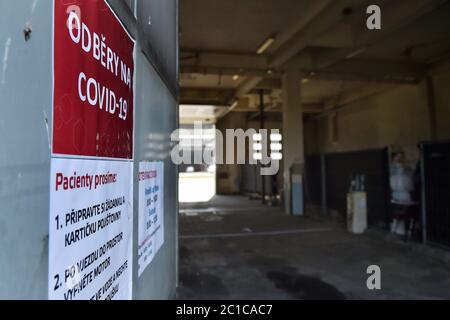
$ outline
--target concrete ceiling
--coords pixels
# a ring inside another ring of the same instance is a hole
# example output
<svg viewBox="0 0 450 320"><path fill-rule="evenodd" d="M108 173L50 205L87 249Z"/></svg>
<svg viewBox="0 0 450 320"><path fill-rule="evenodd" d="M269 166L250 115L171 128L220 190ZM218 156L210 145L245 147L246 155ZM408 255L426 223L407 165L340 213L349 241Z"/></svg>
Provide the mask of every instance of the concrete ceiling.
<svg viewBox="0 0 450 320"><path fill-rule="evenodd" d="M426 75L429 68L450 56L450 5L448 0L377 0L382 10L382 31L371 31L366 28L366 8L374 1L360 0L180 0L181 24L181 52L180 56L181 80L181 103L229 106L241 97L239 111L245 111L242 101L255 101L255 90L261 88L266 90L272 111L273 104L281 103L281 76L286 69L297 69L303 76L302 94L305 103L325 106L327 102L344 94L348 96L353 92L361 92L362 87L368 92L392 85L416 83ZM259 46L271 35L275 38L274 44L262 55L255 54ZM254 111L254 103L250 103L247 111ZM202 109L191 112L199 113Z"/></svg>
<svg viewBox="0 0 450 320"><path fill-rule="evenodd" d="M271 35L280 32L306 14L310 9L315 1L305 0L180 0L181 24L181 48L186 49L192 49L197 51L220 52L247 53L253 54L262 43Z"/></svg>
<svg viewBox="0 0 450 320"><path fill-rule="evenodd" d="M409 25L400 32L384 38L381 44L373 47L361 54L360 58L386 60L399 62L406 61L416 63L429 63L450 54L450 15L448 10L437 10L424 16L416 21L416 23Z"/></svg>

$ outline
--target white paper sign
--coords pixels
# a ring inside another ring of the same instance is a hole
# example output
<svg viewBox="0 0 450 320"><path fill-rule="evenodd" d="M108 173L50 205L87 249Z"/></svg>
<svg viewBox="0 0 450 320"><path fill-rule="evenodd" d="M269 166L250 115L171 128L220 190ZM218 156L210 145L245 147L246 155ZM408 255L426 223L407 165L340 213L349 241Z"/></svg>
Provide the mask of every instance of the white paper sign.
<svg viewBox="0 0 450 320"><path fill-rule="evenodd" d="M152 261L164 242L164 163L160 162L141 162L139 166L139 206L138 259L138 275L141 276L145 269Z"/></svg>
<svg viewBox="0 0 450 320"><path fill-rule="evenodd" d="M119 300L132 299L132 248L133 226L133 163L121 161L80 160L68 159L52 159L51 170L49 253L49 299L62 300L106 300L110 299Z"/></svg>

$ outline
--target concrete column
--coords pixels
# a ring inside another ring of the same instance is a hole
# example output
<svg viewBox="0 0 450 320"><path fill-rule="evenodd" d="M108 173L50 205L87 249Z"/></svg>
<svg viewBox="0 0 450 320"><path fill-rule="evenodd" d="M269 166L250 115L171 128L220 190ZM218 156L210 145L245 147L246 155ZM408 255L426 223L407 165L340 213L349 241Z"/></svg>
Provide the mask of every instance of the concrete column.
<svg viewBox="0 0 450 320"><path fill-rule="evenodd" d="M284 152L283 159L284 194L285 200L285 210L287 214L292 214L291 197L292 183L290 173L292 169L303 175L304 167L304 143L303 120L303 113L301 99L301 84L300 73L295 71L287 71L283 76L282 84L283 88L283 148Z"/></svg>
<svg viewBox="0 0 450 320"><path fill-rule="evenodd" d="M245 132L247 125L247 121L245 113L235 112L231 112L223 118L218 121L216 125L216 128L221 131L224 138L223 155L225 164L217 165L216 182L216 192L220 195L231 195L240 193L241 178L242 166L237 164L226 164L226 146L225 142L226 138L226 129L243 129ZM237 144L235 144L235 162L237 159Z"/></svg>

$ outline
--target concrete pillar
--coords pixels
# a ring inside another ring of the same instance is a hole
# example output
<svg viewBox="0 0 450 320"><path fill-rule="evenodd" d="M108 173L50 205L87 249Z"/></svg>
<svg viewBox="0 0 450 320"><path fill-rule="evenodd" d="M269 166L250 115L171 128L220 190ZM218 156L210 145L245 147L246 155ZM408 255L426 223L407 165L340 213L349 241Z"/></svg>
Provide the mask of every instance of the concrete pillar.
<svg viewBox="0 0 450 320"><path fill-rule="evenodd" d="M226 164L226 146L225 142L226 138L226 129L243 129L245 132L247 125L247 121L245 113L235 112L231 112L223 118L218 121L216 125L216 128L221 131L224 138L224 147L222 151L224 159L224 164L217 165L216 182L216 192L220 195L231 195L240 193L242 165L235 164ZM237 159L237 145L235 142L235 162Z"/></svg>
<svg viewBox="0 0 450 320"><path fill-rule="evenodd" d="M283 76L282 84L283 88L283 147L284 153L283 157L284 161L283 167L285 207L286 214L292 214L291 197L292 183L290 173L292 168L303 175L304 167L304 143L303 120L303 113L301 99L301 84L300 73L295 71L287 71Z"/></svg>

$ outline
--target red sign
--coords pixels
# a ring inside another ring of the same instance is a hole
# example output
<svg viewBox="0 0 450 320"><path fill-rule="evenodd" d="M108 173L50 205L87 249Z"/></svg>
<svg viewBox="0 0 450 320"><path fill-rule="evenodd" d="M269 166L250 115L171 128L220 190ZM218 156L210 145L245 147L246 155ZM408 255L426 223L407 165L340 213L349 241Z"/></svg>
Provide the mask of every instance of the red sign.
<svg viewBox="0 0 450 320"><path fill-rule="evenodd" d="M53 111L53 154L133 159L134 63L134 42L105 0L54 0L54 78Z"/></svg>

